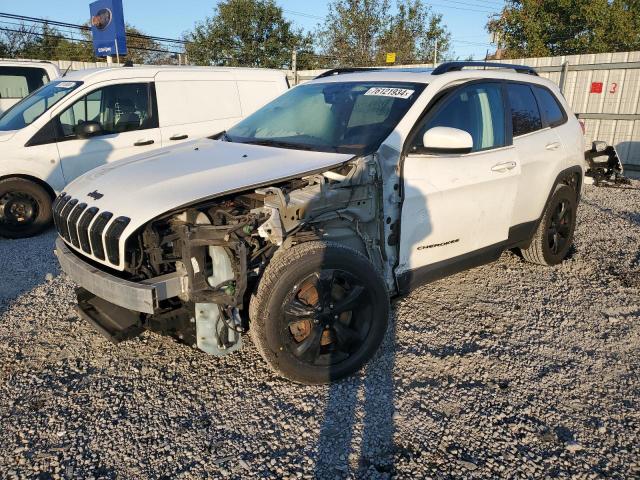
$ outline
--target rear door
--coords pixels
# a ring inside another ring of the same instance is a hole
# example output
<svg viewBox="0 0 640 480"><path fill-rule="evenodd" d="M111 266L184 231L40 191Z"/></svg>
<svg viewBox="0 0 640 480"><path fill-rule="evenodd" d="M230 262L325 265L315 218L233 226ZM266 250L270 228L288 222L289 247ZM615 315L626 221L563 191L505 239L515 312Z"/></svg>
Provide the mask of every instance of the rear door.
<svg viewBox="0 0 640 480"><path fill-rule="evenodd" d="M239 120L242 115L237 86L233 76L228 72L202 71L167 71L156 74L156 89L158 101L159 123L163 146L169 145L192 139L207 137L227 129Z"/></svg>
<svg viewBox="0 0 640 480"><path fill-rule="evenodd" d="M491 254L499 252L502 244L508 239L520 168L515 150L511 144L510 132L501 83L479 82L459 87L441 100L425 118L409 148L403 167L403 195L399 273L458 259L469 254L481 254L484 249ZM425 131L438 126L457 128L469 132L474 140L473 152L466 154L423 154L422 138Z"/></svg>
<svg viewBox="0 0 640 480"><path fill-rule="evenodd" d="M57 145L63 172L66 182L70 182L80 175L101 165L160 147L161 141L152 83L144 82L110 84L97 88L81 98L59 115L56 120L59 132ZM82 138L76 134L76 127L86 122L98 122L102 128L102 133L88 138Z"/></svg>
<svg viewBox="0 0 640 480"><path fill-rule="evenodd" d="M547 124L541 112L539 102L533 90L535 86L525 83L515 83L511 82L506 84L507 94L513 125L513 141L522 171L522 175L518 183L518 190L514 212L513 225L523 225L537 220L541 215L554 181L564 162L564 155L563 141L557 133L556 129Z"/></svg>

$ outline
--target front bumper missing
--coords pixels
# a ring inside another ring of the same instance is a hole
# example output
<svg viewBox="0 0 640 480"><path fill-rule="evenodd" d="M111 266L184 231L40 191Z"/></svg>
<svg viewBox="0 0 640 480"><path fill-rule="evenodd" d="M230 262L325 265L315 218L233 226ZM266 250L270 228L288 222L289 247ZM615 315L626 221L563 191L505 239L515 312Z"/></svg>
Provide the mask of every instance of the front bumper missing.
<svg viewBox="0 0 640 480"><path fill-rule="evenodd" d="M69 249L61 238L57 238L55 251L62 269L73 281L92 294L113 304L132 311L153 314L159 309L159 302L171 298L176 297L184 293L186 280L184 276L177 273L168 274L141 282L133 282L122 279L102 271L82 260Z"/></svg>

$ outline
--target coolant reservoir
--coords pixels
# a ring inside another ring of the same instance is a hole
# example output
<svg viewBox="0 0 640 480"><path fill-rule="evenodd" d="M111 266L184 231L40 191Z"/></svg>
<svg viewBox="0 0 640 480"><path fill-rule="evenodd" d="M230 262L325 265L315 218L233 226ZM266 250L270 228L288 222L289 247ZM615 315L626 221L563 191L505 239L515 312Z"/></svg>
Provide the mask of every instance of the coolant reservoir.
<svg viewBox="0 0 640 480"><path fill-rule="evenodd" d="M212 265L212 275L207 278L207 280L210 286L215 287L223 283L234 279L234 274L230 258L223 247L219 246L209 246L209 254Z"/></svg>

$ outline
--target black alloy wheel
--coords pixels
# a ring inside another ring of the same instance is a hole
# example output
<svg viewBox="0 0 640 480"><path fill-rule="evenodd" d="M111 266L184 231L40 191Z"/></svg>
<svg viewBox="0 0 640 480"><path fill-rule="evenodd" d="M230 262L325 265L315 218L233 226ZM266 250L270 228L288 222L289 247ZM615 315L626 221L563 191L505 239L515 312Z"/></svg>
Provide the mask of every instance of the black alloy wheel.
<svg viewBox="0 0 640 480"><path fill-rule="evenodd" d="M300 361L313 365L334 365L347 359L360 348L370 329L372 317L366 313L370 304L369 293L360 281L348 272L338 269L324 269L319 272L315 272L303 280L300 285L296 285L283 305L283 315L286 321L287 347Z"/></svg>
<svg viewBox="0 0 640 480"><path fill-rule="evenodd" d="M571 186L562 184L557 186L546 206L542 218L528 247L520 249L523 258L529 262L545 266L552 266L561 263L567 256L572 246L576 224L578 201L578 194Z"/></svg>
<svg viewBox="0 0 640 480"><path fill-rule="evenodd" d="M381 344L387 328L389 313L389 294L383 277L364 254L348 246L332 242L312 241L278 251L263 273L250 304L250 334L261 355L272 369L288 379L305 384L322 384L342 378L356 372L371 359Z"/></svg>
<svg viewBox="0 0 640 480"><path fill-rule="evenodd" d="M573 211L569 201L563 200L558 204L553 213L550 220L547 232L547 236L548 246L553 255L557 255L564 250L570 238L572 231L571 227L573 223Z"/></svg>

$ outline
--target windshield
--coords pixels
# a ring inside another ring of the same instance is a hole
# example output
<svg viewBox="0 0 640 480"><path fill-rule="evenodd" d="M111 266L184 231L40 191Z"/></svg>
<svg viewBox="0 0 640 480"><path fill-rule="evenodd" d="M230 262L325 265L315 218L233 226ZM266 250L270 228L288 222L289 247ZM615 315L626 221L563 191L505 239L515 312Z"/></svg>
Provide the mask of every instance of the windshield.
<svg viewBox="0 0 640 480"><path fill-rule="evenodd" d="M345 153L364 154L376 151L382 142L392 131L427 85L412 83L384 82L347 82L343 83L312 83L293 88L230 129L224 137L229 141L289 148Z"/></svg>
<svg viewBox="0 0 640 480"><path fill-rule="evenodd" d="M30 124L72 91L82 84L82 82L68 81L52 82L40 88L16 104L0 116L0 131L5 131L22 129Z"/></svg>

